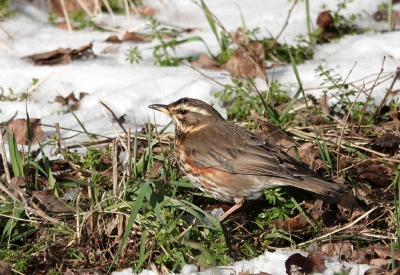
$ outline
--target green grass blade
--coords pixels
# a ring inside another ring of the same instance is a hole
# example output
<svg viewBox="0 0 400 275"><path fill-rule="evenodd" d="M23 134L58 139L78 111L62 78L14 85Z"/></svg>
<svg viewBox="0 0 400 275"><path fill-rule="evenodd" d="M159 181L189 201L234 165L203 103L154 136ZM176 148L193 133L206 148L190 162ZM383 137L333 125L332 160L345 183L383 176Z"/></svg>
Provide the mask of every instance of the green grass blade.
<svg viewBox="0 0 400 275"><path fill-rule="evenodd" d="M18 177L19 176L24 177L23 168L23 160L18 149L18 147L14 136L8 128L6 128L8 137L8 143L10 156L10 160L13 168L14 176Z"/></svg>
<svg viewBox="0 0 400 275"><path fill-rule="evenodd" d="M294 72L301 91L303 95L304 101L305 99L306 108L308 112L309 114L310 112L308 106L307 100L305 95L304 91L300 77L297 67L296 63L290 51L289 47L286 42L288 52L293 69Z"/></svg>
<svg viewBox="0 0 400 275"><path fill-rule="evenodd" d="M140 254L137 266L135 268L132 273L136 274L140 269L145 260L148 256L150 254L151 250L150 250L145 253L146 243L147 231L143 226L142 228L141 240L140 247Z"/></svg>
<svg viewBox="0 0 400 275"><path fill-rule="evenodd" d="M205 0L201 0L202 7L208 21L211 28L215 35L221 49L222 51L222 47L221 40L218 33L217 27L213 19L213 16L211 12L208 8L204 1Z"/></svg>
<svg viewBox="0 0 400 275"><path fill-rule="evenodd" d="M111 268L114 263L118 258L127 240L129 234L135 221L140 209L142 208L142 204L145 196L148 191L150 181L148 181L144 183L144 184L139 192L139 193L135 202L135 206L131 212L127 225L124 232L123 237L120 242L119 247L109 268L108 272L110 272Z"/></svg>
<svg viewBox="0 0 400 275"><path fill-rule="evenodd" d="M284 110L281 114L279 118L280 122L282 123L289 113L293 108L294 104L296 103L300 94L302 90L300 87L298 90L291 101Z"/></svg>
<svg viewBox="0 0 400 275"><path fill-rule="evenodd" d="M49 183L51 188L52 188L53 192L56 197L58 197L58 194L55 183L57 183L56 182L52 174L51 168L48 159L45 154L42 146L40 146L40 150L42 154L43 162L46 174L47 174Z"/></svg>

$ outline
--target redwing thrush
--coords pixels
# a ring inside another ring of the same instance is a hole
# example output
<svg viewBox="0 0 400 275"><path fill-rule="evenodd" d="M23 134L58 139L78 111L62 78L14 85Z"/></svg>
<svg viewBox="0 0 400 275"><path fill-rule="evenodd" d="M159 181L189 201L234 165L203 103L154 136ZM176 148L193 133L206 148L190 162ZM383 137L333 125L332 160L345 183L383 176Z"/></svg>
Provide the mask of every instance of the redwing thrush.
<svg viewBox="0 0 400 275"><path fill-rule="evenodd" d="M184 172L193 184L216 199L237 204L221 216L220 222L234 211L242 206L244 200L254 200L261 197L265 189L281 186L292 186L324 195L337 195L340 187L317 176L304 165L291 157L274 145L245 129L227 121L211 106L200 100L188 98L183 98L168 105L155 104L148 107L165 113L171 116L175 125L175 156L180 169Z"/></svg>

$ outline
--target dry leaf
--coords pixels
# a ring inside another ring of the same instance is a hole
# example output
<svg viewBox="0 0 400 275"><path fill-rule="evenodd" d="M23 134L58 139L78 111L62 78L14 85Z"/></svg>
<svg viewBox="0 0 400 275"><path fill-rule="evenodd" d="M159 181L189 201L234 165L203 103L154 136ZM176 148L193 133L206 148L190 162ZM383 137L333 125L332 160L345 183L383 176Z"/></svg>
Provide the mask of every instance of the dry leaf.
<svg viewBox="0 0 400 275"><path fill-rule="evenodd" d="M42 206L43 210L43 211L47 212L62 213L75 213L75 210L67 206L61 201L56 197L54 195L51 190L43 190L41 191L32 191L32 196L39 200L39 206Z"/></svg>
<svg viewBox="0 0 400 275"><path fill-rule="evenodd" d="M142 5L144 6L140 6L136 8L137 12L141 15L147 15L152 16L156 14L157 12L158 14L158 9L156 8L152 8L147 5Z"/></svg>
<svg viewBox="0 0 400 275"><path fill-rule="evenodd" d="M326 255L331 256L338 256L340 260L341 259L350 260L352 256L353 252L353 247L350 241L343 241L333 242L329 241L328 243L322 244L320 248L322 252L326 253Z"/></svg>
<svg viewBox="0 0 400 275"><path fill-rule="evenodd" d="M386 270L379 268L372 268L365 271L364 275L389 275L392 273L388 270Z"/></svg>
<svg viewBox="0 0 400 275"><path fill-rule="evenodd" d="M20 59L31 59L35 65L52 65L69 64L71 60L94 57L94 58L98 57L92 52L92 43L73 50L60 48L56 50L48 52L26 56L25 56Z"/></svg>
<svg viewBox="0 0 400 275"><path fill-rule="evenodd" d="M78 110L79 108L80 100L84 98L84 97L88 95L88 93L82 93L82 91L79 95L79 99L76 98L73 92L66 97L58 96L55 97L54 102L60 103L62 107L63 106L68 105L71 110L74 111ZM68 111L69 113L69 110Z"/></svg>
<svg viewBox="0 0 400 275"><path fill-rule="evenodd" d="M152 40L152 38L146 34L134 32L126 32L123 37L122 40L123 41L140 42L151 42Z"/></svg>
<svg viewBox="0 0 400 275"><path fill-rule="evenodd" d="M264 60L260 59L256 54L246 47L240 46L234 53L227 62L221 67L226 70L234 77L249 78L258 77L266 80L266 65Z"/></svg>
<svg viewBox="0 0 400 275"><path fill-rule="evenodd" d="M210 58L209 58L207 54L201 54L198 59L198 60L192 62L191 64L196 67L201 68L212 70L217 70L221 69L221 65Z"/></svg>
<svg viewBox="0 0 400 275"><path fill-rule="evenodd" d="M92 0L82 0L78 1L74 0L64 0L66 10L72 14L76 13L78 11L85 11L85 10L82 6L82 5L86 7L87 10L91 11L95 10L95 8L96 2ZM49 0L48 2L49 8L51 12L56 14L60 17L64 17L63 7L62 6L61 1L57 0ZM102 0L98 0L98 5L101 6L102 4Z"/></svg>
<svg viewBox="0 0 400 275"><path fill-rule="evenodd" d="M298 215L292 218L288 218L284 220L280 220L276 219L271 221L271 225L273 225L277 227L282 229L287 232L291 232L300 230L304 230L305 228L309 226L309 223L302 213L299 213Z"/></svg>
<svg viewBox="0 0 400 275"><path fill-rule="evenodd" d="M63 22L59 22L57 25L58 28L68 30L68 26L66 22L65 21ZM75 29L74 28L71 24L71 29Z"/></svg>
<svg viewBox="0 0 400 275"><path fill-rule="evenodd" d="M112 43L122 43L122 39L121 41L118 37L119 36L113 35L109 37L105 40L105 42Z"/></svg>
<svg viewBox="0 0 400 275"><path fill-rule="evenodd" d="M43 140L44 133L41 127L41 119L31 118L30 121L30 125L31 139L29 140L28 136L28 132L27 123L26 119L18 119L11 121L8 125L8 127L13 134L17 143L18 144L27 145L30 141L32 145L33 144L38 144L38 142Z"/></svg>
<svg viewBox="0 0 400 275"><path fill-rule="evenodd" d="M320 251L313 251L306 257L305 257L298 253L292 255L286 260L285 264L286 268L286 272L288 275L293 274L297 274L297 271L299 271L303 274L322 273L325 269L325 264L324 253Z"/></svg>
<svg viewBox="0 0 400 275"><path fill-rule="evenodd" d="M106 232L108 236L111 236L113 229L117 227L119 220L118 222L118 218L116 215L114 218L109 221L106 228Z"/></svg>
<svg viewBox="0 0 400 275"><path fill-rule="evenodd" d="M338 34L338 31L334 24L334 20L332 16L329 11L325 11L321 13L320 13L317 19L317 25L319 25L322 32L318 39L322 42L327 42L331 38Z"/></svg>
<svg viewBox="0 0 400 275"><path fill-rule="evenodd" d="M370 266L373 267L381 268L385 269L389 269L390 264L391 266L392 261L391 259L387 259L387 260L379 258L375 258L377 259L372 259L370 262Z"/></svg>
<svg viewBox="0 0 400 275"><path fill-rule="evenodd" d="M385 259L390 259L392 256L392 252L390 247L381 245L377 244L379 245L374 245L373 248L375 252L380 258ZM397 250L399 249L394 249L394 255L396 260L400 260L400 252Z"/></svg>

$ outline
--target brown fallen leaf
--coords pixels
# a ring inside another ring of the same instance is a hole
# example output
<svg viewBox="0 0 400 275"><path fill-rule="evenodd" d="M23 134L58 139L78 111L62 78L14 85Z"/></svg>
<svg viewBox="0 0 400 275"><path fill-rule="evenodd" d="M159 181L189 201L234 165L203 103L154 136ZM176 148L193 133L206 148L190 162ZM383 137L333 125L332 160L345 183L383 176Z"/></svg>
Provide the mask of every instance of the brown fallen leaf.
<svg viewBox="0 0 400 275"><path fill-rule="evenodd" d="M284 220L280 220L276 219L277 220L272 220L270 224L284 230L286 232L293 232L301 230L301 231L308 227L310 225L309 223L302 213L299 213L298 215L292 218L288 218Z"/></svg>
<svg viewBox="0 0 400 275"><path fill-rule="evenodd" d="M118 223L119 221L117 216L116 216L110 220L109 221L106 227L106 231L105 231L109 237L110 236L111 236L113 229L117 228Z"/></svg>
<svg viewBox="0 0 400 275"><path fill-rule="evenodd" d="M158 14L158 9L156 8L151 8L151 7L147 5L142 5L144 6L140 6L136 8L137 12L141 15L147 15L152 16L156 14L157 12Z"/></svg>
<svg viewBox="0 0 400 275"><path fill-rule="evenodd" d="M221 69L221 65L210 58L209 57L207 54L201 54L198 59L198 60L191 62L192 65L196 67L201 68L212 70L219 70Z"/></svg>
<svg viewBox="0 0 400 275"><path fill-rule="evenodd" d="M392 261L393 260L389 259L375 258L377 259L372 259L370 262L370 266L374 268L390 269L389 268L390 264L391 266Z"/></svg>
<svg viewBox="0 0 400 275"><path fill-rule="evenodd" d="M377 150L379 148L381 152L390 151L395 152L399 149L400 141L400 137L391 133L385 133L385 134L375 140L373 145L375 145L373 149Z"/></svg>
<svg viewBox="0 0 400 275"><path fill-rule="evenodd" d="M67 206L55 196L51 190L43 190L41 191L32 191L32 193L33 197L37 199L39 202L38 206L42 206L43 210L43 211L47 212L62 213L75 213L75 210Z"/></svg>
<svg viewBox="0 0 400 275"><path fill-rule="evenodd" d="M12 121L8 123L8 127L13 134L18 145L19 144L26 145L30 142L32 144L38 144L40 140L41 142L43 139L44 133L41 127L41 120L39 119L34 118L30 118L30 129L31 137L29 140L28 133L27 123L26 119L17 119Z"/></svg>
<svg viewBox="0 0 400 275"><path fill-rule="evenodd" d="M380 258L385 259L390 259L392 256L392 251L390 247L382 245L377 244L377 245L372 246L375 252ZM400 260L400 252L396 249L394 249L394 257L396 260Z"/></svg>
<svg viewBox="0 0 400 275"><path fill-rule="evenodd" d="M328 42L330 39L338 34L338 31L334 24L334 20L332 15L331 15L330 11L325 11L321 13L320 13L317 19L317 25L319 25L322 32L318 38L319 42Z"/></svg>
<svg viewBox="0 0 400 275"><path fill-rule="evenodd" d="M92 11L96 9L95 8L96 2L91 0L82 0L78 1L74 0L64 0L65 8L66 10L72 14L74 14L78 11L85 11L84 7L83 6L88 10ZM49 6L49 10L53 13L60 17L64 17L63 7L62 6L61 1L51 0L46 2ZM97 5L101 6L102 4L102 0L97 1Z"/></svg>
<svg viewBox="0 0 400 275"><path fill-rule="evenodd" d="M57 25L58 28L68 30L68 26L66 22L65 21L63 22L59 22ZM71 29L74 29L73 25L71 25Z"/></svg>
<svg viewBox="0 0 400 275"><path fill-rule="evenodd" d="M118 37L119 36L113 35L109 37L105 40L105 42L112 43L122 43L122 39L121 41Z"/></svg>
<svg viewBox="0 0 400 275"><path fill-rule="evenodd" d="M344 240L346 241L339 241L335 242L335 241L331 242L331 241L321 244L320 248L322 252L329 256L337 256L340 258L338 259L343 259L348 261L351 259L353 251L353 246L350 241Z"/></svg>
<svg viewBox="0 0 400 275"><path fill-rule="evenodd" d="M391 272L390 271L379 268L371 268L366 271L365 271L364 275L391 275Z"/></svg>
<svg viewBox="0 0 400 275"><path fill-rule="evenodd" d="M305 257L298 253L292 255L287 259L285 263L286 269L286 273L289 275L294 274L298 274L297 271L299 271L303 274L322 273L325 269L325 264L324 253L320 251L313 251L306 257Z"/></svg>
<svg viewBox="0 0 400 275"><path fill-rule="evenodd" d="M351 257L351 261L352 261L358 264L369 264L372 259L374 258L375 254L375 253L372 247L368 247L368 248L354 250Z"/></svg>
<svg viewBox="0 0 400 275"><path fill-rule="evenodd" d="M252 51L248 47L240 46L229 59L226 64L222 65L222 69L226 70L234 77L249 78L258 77L262 79L266 79L266 65L264 60L260 59L259 56Z"/></svg>
<svg viewBox="0 0 400 275"><path fill-rule="evenodd" d="M31 59L35 65L56 65L69 64L72 60L84 58L89 58L93 57L96 58L97 56L93 53L92 48L92 43L73 50L60 48L56 50L43 53L25 56L20 59Z"/></svg>
<svg viewBox="0 0 400 275"><path fill-rule="evenodd" d="M88 95L88 93L82 93L82 91L79 95L79 99L76 98L73 92L72 92L65 98L61 96L56 96L54 102L60 103L62 107L63 106L68 105L71 110L74 111L78 110L79 108L80 100L84 98L84 97Z"/></svg>
<svg viewBox="0 0 400 275"><path fill-rule="evenodd" d="M152 38L146 34L134 32L126 32L123 37L122 40L123 41L140 42L151 42L152 40Z"/></svg>
<svg viewBox="0 0 400 275"><path fill-rule="evenodd" d="M389 167L384 165L385 164L379 164L374 165L370 165L366 166L362 165L357 165L350 169L351 174L356 175L357 175L358 178L366 181L372 185L371 187L374 188L385 186L389 185L388 184L392 183L392 172Z"/></svg>

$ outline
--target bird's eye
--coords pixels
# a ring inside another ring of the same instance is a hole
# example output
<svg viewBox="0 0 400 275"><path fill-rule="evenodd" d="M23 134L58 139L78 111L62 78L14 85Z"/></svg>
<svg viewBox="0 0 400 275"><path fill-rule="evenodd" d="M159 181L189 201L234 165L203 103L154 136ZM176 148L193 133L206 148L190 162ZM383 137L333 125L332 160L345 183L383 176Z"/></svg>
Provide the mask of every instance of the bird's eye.
<svg viewBox="0 0 400 275"><path fill-rule="evenodd" d="M184 115L188 113L188 111L184 109L182 109L178 111L180 115L181 114Z"/></svg>

